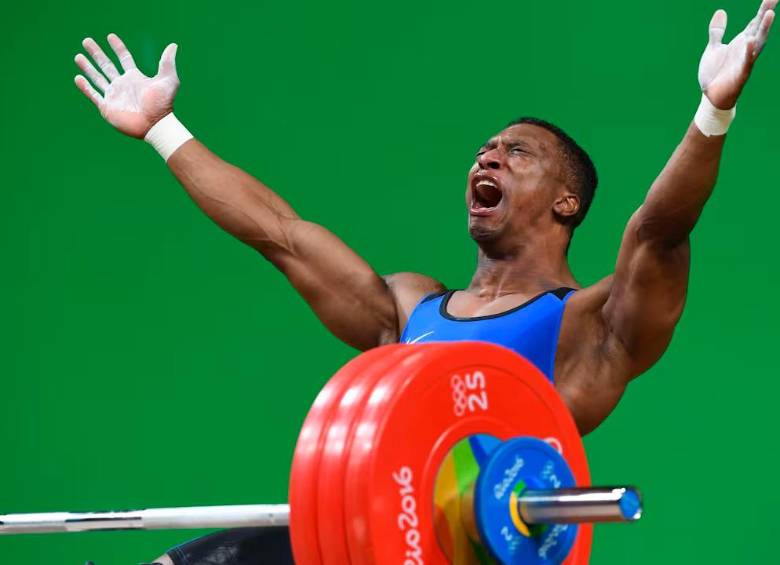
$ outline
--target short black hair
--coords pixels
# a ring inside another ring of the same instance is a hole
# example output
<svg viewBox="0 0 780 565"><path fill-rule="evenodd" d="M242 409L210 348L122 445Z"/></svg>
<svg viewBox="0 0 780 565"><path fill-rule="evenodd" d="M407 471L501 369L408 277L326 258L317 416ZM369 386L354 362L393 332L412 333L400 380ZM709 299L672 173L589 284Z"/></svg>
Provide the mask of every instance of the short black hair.
<svg viewBox="0 0 780 565"><path fill-rule="evenodd" d="M587 214L593 200L598 182L597 171L591 159L585 150L570 137L567 133L557 126L547 121L532 117L521 117L510 122L506 127L522 124L530 124L546 129L555 135L558 139L567 170L567 180L580 198L580 209L571 219L571 227L572 231L581 224Z"/></svg>

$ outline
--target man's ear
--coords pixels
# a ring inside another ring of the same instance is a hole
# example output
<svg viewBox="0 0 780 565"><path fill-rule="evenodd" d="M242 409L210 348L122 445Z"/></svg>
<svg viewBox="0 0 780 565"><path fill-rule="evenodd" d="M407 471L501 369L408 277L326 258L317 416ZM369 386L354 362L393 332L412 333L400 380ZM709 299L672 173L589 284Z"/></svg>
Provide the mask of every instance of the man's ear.
<svg viewBox="0 0 780 565"><path fill-rule="evenodd" d="M553 210L556 215L562 218L569 218L577 214L580 209L580 200L579 196L573 193L565 193L558 198L554 203Z"/></svg>

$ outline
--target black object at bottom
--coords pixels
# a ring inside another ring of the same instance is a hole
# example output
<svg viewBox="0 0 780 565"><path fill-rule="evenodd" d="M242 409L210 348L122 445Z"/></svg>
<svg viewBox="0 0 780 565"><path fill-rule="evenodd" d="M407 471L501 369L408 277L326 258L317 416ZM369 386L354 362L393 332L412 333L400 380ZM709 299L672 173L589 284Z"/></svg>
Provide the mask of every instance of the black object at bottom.
<svg viewBox="0 0 780 565"><path fill-rule="evenodd" d="M294 565L288 527L266 527L264 528L245 528L225 530L201 537L173 548L166 553L176 565Z"/></svg>

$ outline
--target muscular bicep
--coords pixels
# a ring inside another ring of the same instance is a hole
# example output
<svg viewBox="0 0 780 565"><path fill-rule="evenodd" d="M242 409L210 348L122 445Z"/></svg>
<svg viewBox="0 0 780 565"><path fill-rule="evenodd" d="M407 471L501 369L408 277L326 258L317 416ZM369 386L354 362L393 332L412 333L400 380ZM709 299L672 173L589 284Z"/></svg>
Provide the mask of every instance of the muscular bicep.
<svg viewBox="0 0 780 565"><path fill-rule="evenodd" d="M646 236L641 207L629 221L623 237L609 294L602 310L608 338L613 340L625 351L632 376L636 376L650 367L658 360L669 344L675 327L681 316L687 292L690 261L690 247L688 239L672 246L662 239Z"/></svg>
<svg viewBox="0 0 780 565"><path fill-rule="evenodd" d="M326 327L337 337L346 343L361 350L396 340L399 332L399 324L393 295L384 280L356 253L335 235L320 225L293 218L283 228L285 243L273 251L264 253L269 260L280 269Z"/></svg>

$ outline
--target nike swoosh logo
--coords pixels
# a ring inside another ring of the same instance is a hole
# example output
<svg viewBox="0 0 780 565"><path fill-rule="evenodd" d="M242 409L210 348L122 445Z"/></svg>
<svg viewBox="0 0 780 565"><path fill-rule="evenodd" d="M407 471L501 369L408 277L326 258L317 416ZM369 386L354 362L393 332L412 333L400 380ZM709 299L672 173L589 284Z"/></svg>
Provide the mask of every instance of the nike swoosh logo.
<svg viewBox="0 0 780 565"><path fill-rule="evenodd" d="M414 344L418 342L426 337L431 335L435 333L434 331L431 331L421 335L414 339L407 339L406 343L409 344Z"/></svg>

